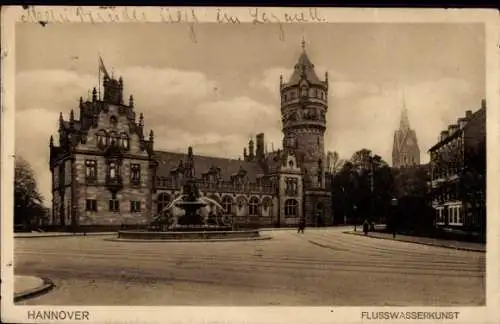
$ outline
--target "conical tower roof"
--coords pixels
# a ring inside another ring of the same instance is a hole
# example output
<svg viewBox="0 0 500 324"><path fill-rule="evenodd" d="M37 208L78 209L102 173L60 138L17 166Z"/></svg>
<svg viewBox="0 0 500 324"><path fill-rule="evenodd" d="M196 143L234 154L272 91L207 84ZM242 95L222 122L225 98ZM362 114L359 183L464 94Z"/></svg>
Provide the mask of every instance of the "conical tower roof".
<svg viewBox="0 0 500 324"><path fill-rule="evenodd" d="M302 44L302 52L297 62L294 67L294 72L287 84L288 85L298 85L303 79L307 80L311 84L324 84L324 82L319 79L314 69L314 65L309 58L305 49L305 42L303 39Z"/></svg>

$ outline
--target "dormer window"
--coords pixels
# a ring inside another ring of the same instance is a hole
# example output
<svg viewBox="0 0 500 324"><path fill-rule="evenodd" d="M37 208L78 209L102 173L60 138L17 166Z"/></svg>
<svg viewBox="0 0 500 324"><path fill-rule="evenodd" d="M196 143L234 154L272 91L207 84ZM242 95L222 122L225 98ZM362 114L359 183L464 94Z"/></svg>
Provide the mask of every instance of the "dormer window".
<svg viewBox="0 0 500 324"><path fill-rule="evenodd" d="M110 145L114 145L118 144L118 137L116 133L114 132L110 132L109 135L109 143Z"/></svg>
<svg viewBox="0 0 500 324"><path fill-rule="evenodd" d="M289 167L292 168L294 167L294 163L293 160L290 159L288 163Z"/></svg>
<svg viewBox="0 0 500 324"><path fill-rule="evenodd" d="M110 124L114 126L115 125L117 124L117 117L115 116L111 116L110 119Z"/></svg>
<svg viewBox="0 0 500 324"><path fill-rule="evenodd" d="M301 89L301 96L303 97L307 97L308 95L308 90L307 86L302 86Z"/></svg>

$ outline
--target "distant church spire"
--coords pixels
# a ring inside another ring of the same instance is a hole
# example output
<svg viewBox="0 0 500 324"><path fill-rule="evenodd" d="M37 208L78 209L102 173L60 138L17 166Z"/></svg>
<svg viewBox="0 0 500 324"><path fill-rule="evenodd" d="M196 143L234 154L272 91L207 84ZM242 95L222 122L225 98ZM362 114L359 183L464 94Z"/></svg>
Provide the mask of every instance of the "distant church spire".
<svg viewBox="0 0 500 324"><path fill-rule="evenodd" d="M421 164L420 163L420 152L416 133L412 128L411 130L408 114L408 110L406 104L406 96L403 96L402 109L401 113L399 129L395 131L394 135L393 150L392 155L393 167L407 167Z"/></svg>
<svg viewBox="0 0 500 324"><path fill-rule="evenodd" d="M400 126L400 130L408 130L410 129L410 125L408 115L408 110L406 106L405 100L403 98L403 107L401 113Z"/></svg>

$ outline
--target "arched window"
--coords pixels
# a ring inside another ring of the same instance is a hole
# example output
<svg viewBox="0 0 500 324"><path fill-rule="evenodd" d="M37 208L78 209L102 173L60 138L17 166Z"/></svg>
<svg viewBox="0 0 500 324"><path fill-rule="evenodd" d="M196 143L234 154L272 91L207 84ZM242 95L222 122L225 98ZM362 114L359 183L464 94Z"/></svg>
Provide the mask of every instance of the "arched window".
<svg viewBox="0 0 500 324"><path fill-rule="evenodd" d="M289 199L285 201L285 217L297 217L298 215L298 204L297 200L293 199Z"/></svg>
<svg viewBox="0 0 500 324"><path fill-rule="evenodd" d="M232 212L233 199L229 196L224 196L222 200L221 206L222 205L223 206L225 213L229 214L233 213Z"/></svg>
<svg viewBox="0 0 500 324"><path fill-rule="evenodd" d="M110 132L109 135L109 140L108 142L111 146L112 144L117 145L118 143L118 137L116 133L114 132Z"/></svg>
<svg viewBox="0 0 500 324"><path fill-rule="evenodd" d="M262 208L264 212L267 212L270 207L272 211L272 200L268 197L267 197L263 199L262 204ZM268 214L271 215L271 213Z"/></svg>
<svg viewBox="0 0 500 324"><path fill-rule="evenodd" d="M249 216L259 216L259 201L257 197L252 197L249 202Z"/></svg>
<svg viewBox="0 0 500 324"><path fill-rule="evenodd" d="M242 209L246 207L248 201L247 200L244 196L238 196L237 199L236 204L238 208L241 212Z"/></svg>
<svg viewBox="0 0 500 324"><path fill-rule="evenodd" d="M96 135L96 141L98 146L102 148L106 146L107 144L107 134L104 130L100 130Z"/></svg>
<svg viewBox="0 0 500 324"><path fill-rule="evenodd" d="M157 211L158 213L162 212L164 208L166 208L170 203L170 195L166 193L162 193L158 196L157 205Z"/></svg>
<svg viewBox="0 0 500 324"><path fill-rule="evenodd" d="M129 146L129 139L127 134L126 133L122 133L120 136L120 147L126 150L128 150Z"/></svg>

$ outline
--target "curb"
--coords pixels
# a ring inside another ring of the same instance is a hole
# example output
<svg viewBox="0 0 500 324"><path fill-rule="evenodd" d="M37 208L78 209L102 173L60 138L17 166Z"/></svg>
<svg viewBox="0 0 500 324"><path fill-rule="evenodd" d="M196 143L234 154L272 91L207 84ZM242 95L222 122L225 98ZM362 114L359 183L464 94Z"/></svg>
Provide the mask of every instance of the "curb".
<svg viewBox="0 0 500 324"><path fill-rule="evenodd" d="M343 232L343 234L356 235L358 236L371 238L387 240L398 241L407 243L411 243L430 246L438 247L457 250L473 252L486 253L486 251L470 248L455 247L447 245L435 244L436 243L420 242L402 239L395 239L387 237L381 237L369 235L360 234L351 232Z"/></svg>
<svg viewBox="0 0 500 324"><path fill-rule="evenodd" d="M14 233L14 238L46 238L61 237L65 237L86 236L98 236L113 235L117 233L115 232L110 232L108 233L61 233L45 234L47 235L41 234L36 234L23 236L21 235L15 235Z"/></svg>
<svg viewBox="0 0 500 324"><path fill-rule="evenodd" d="M239 242L250 241L269 240L273 238L269 236L261 236L263 237L251 238L218 239L214 239L182 240L148 240L146 239L142 240L138 239L123 239L115 238L109 239L105 238L104 241L113 242L122 242L145 243L150 243L148 242L155 243L200 243L223 242Z"/></svg>
<svg viewBox="0 0 500 324"><path fill-rule="evenodd" d="M48 292L54 288L55 286L53 282L50 279L46 278L40 278L43 280L43 284L41 286L30 289L22 292L16 293L14 295L14 302L18 302L26 299L35 297Z"/></svg>

